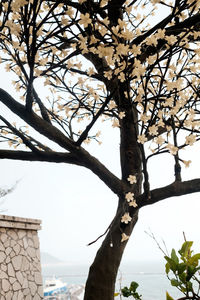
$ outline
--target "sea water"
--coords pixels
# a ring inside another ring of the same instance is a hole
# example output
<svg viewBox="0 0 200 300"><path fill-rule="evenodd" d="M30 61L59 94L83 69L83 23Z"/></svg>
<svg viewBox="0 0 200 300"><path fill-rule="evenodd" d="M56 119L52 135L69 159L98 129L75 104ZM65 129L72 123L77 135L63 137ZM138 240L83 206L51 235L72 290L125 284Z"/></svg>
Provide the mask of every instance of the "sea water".
<svg viewBox="0 0 200 300"><path fill-rule="evenodd" d="M162 263L154 262L138 262L132 263L128 263L123 263L120 267L117 279L116 286L116 291L119 291L120 287L129 286L132 281L136 281L139 285L138 290L137 288L138 293L142 295L142 300L166 300L166 291L175 299L180 298L182 294L174 287L172 287L164 272L164 266ZM85 265L53 264L43 265L42 266L43 279L52 278L53 276L57 277L61 279L68 284L85 284L87 277L89 266ZM116 296L116 300L120 299Z"/></svg>

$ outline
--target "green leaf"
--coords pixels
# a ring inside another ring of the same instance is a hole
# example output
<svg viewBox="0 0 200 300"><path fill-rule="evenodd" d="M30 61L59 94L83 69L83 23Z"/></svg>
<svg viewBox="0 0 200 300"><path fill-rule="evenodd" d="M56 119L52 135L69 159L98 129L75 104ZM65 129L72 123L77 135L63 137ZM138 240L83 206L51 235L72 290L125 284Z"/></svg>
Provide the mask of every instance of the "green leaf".
<svg viewBox="0 0 200 300"><path fill-rule="evenodd" d="M200 258L200 253L198 253L194 255L189 259L189 264L197 266L198 265L198 261Z"/></svg>
<svg viewBox="0 0 200 300"><path fill-rule="evenodd" d="M128 287L123 287L125 288L121 289L122 295L125 297L127 297L131 296L131 292L129 291Z"/></svg>
<svg viewBox="0 0 200 300"><path fill-rule="evenodd" d="M177 264L174 260L167 256L163 257L166 259L168 263L171 270L175 273L175 272L177 269Z"/></svg>
<svg viewBox="0 0 200 300"><path fill-rule="evenodd" d="M181 263L177 266L178 272L179 275L183 273L186 269L186 264L185 263Z"/></svg>
<svg viewBox="0 0 200 300"><path fill-rule="evenodd" d="M136 292L135 292L131 295L137 300L141 300L141 295L140 295Z"/></svg>
<svg viewBox="0 0 200 300"><path fill-rule="evenodd" d="M179 274L179 277L180 281L184 283L185 285L186 281L186 273L181 273L183 274Z"/></svg>
<svg viewBox="0 0 200 300"><path fill-rule="evenodd" d="M191 241L187 241L183 243L182 248L178 251L179 253L182 257L183 258L187 258L187 257L190 252L191 246L192 248L193 242Z"/></svg>
<svg viewBox="0 0 200 300"><path fill-rule="evenodd" d="M175 249L172 249L171 254L171 258L174 262L178 264L179 262L179 260L176 254L176 253Z"/></svg>
<svg viewBox="0 0 200 300"><path fill-rule="evenodd" d="M132 281L130 285L130 286L129 290L135 292L139 285L137 282L133 281Z"/></svg>
<svg viewBox="0 0 200 300"><path fill-rule="evenodd" d="M183 293L187 292L187 289L183 286L180 287L180 288Z"/></svg>
<svg viewBox="0 0 200 300"><path fill-rule="evenodd" d="M187 272L186 281L189 281L195 273L196 272L196 268L194 266L190 265L187 267Z"/></svg>
<svg viewBox="0 0 200 300"><path fill-rule="evenodd" d="M166 263L165 267L165 271L167 275L168 274L170 270L170 266L169 263Z"/></svg>
<svg viewBox="0 0 200 300"><path fill-rule="evenodd" d="M188 292L189 291L191 291L192 293L193 289L193 285L192 282L188 282L187 285Z"/></svg>
<svg viewBox="0 0 200 300"><path fill-rule="evenodd" d="M181 282L173 278L174 279L169 280L171 281L171 285L176 287L181 286Z"/></svg>
<svg viewBox="0 0 200 300"><path fill-rule="evenodd" d="M166 292L166 300L175 300L168 294L170 293Z"/></svg>

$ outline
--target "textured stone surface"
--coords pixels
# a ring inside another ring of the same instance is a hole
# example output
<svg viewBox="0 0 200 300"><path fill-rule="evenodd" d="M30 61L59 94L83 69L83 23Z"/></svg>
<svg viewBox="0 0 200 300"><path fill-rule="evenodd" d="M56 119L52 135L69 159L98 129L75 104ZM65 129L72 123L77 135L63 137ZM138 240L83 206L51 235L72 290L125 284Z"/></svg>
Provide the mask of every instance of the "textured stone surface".
<svg viewBox="0 0 200 300"><path fill-rule="evenodd" d="M0 263L3 263L6 258L6 254L2 251L0 253Z"/></svg>
<svg viewBox="0 0 200 300"><path fill-rule="evenodd" d="M19 244L16 244L13 248L14 251L17 256L20 252L20 248Z"/></svg>
<svg viewBox="0 0 200 300"><path fill-rule="evenodd" d="M21 288L21 284L20 286L19 282L15 281L13 285L13 290L16 291L20 290Z"/></svg>
<svg viewBox="0 0 200 300"><path fill-rule="evenodd" d="M22 256L20 255L16 256L15 255L12 259L12 264L16 272L17 271L21 269L22 261Z"/></svg>
<svg viewBox="0 0 200 300"><path fill-rule="evenodd" d="M8 280L6 279L2 279L2 289L4 292L8 292L10 288L10 284Z"/></svg>
<svg viewBox="0 0 200 300"><path fill-rule="evenodd" d="M41 273L37 272L36 271L34 275L35 277L35 283L38 285L42 285L42 278Z"/></svg>
<svg viewBox="0 0 200 300"><path fill-rule="evenodd" d="M32 296L34 296L36 293L37 289L37 285L32 281L30 281L29 284L30 291Z"/></svg>
<svg viewBox="0 0 200 300"><path fill-rule="evenodd" d="M39 241L37 232L40 228L40 220L18 218L14 217L0 215L0 300L39 300L43 299L43 292L41 270L40 258Z"/></svg>
<svg viewBox="0 0 200 300"><path fill-rule="evenodd" d="M8 279L8 275L3 271L1 271L0 274L0 279Z"/></svg>
<svg viewBox="0 0 200 300"><path fill-rule="evenodd" d="M2 242L0 242L0 251L5 251L5 248Z"/></svg>
<svg viewBox="0 0 200 300"><path fill-rule="evenodd" d="M41 298L43 297L43 287L41 285L38 289L38 293Z"/></svg>
<svg viewBox="0 0 200 300"><path fill-rule="evenodd" d="M3 244L5 243L7 239L7 235L4 233L2 233L0 237L1 240Z"/></svg>
<svg viewBox="0 0 200 300"><path fill-rule="evenodd" d="M5 295L6 300L12 300L13 292L9 291L10 292L6 293L6 297Z"/></svg>
<svg viewBox="0 0 200 300"><path fill-rule="evenodd" d="M17 296L18 294L19 293L15 292L14 291L13 298L12 300L17 300Z"/></svg>
<svg viewBox="0 0 200 300"><path fill-rule="evenodd" d="M6 256L7 256L12 252L12 248L11 247L7 247L5 251Z"/></svg>
<svg viewBox="0 0 200 300"><path fill-rule="evenodd" d="M12 286L13 284L17 279L13 277L9 277L9 281L11 284Z"/></svg>
<svg viewBox="0 0 200 300"><path fill-rule="evenodd" d="M16 232L12 230L8 230L7 235L8 233L8 237L9 235L13 240L17 240L18 238L18 236Z"/></svg>
<svg viewBox="0 0 200 300"><path fill-rule="evenodd" d="M36 293L33 299L34 300L40 300L41 299L39 295L37 294Z"/></svg>
<svg viewBox="0 0 200 300"><path fill-rule="evenodd" d="M14 277L15 276L15 272L13 268L13 266L10 262L8 265L8 273L9 277Z"/></svg>
<svg viewBox="0 0 200 300"><path fill-rule="evenodd" d="M18 237L19 239L23 239L24 236L26 236L26 234L25 230L19 230L18 233Z"/></svg>
<svg viewBox="0 0 200 300"><path fill-rule="evenodd" d="M23 295L22 291L19 291L18 296L18 300L23 300L24 299L24 295ZM40 299L39 298L39 300L40 300Z"/></svg>
<svg viewBox="0 0 200 300"><path fill-rule="evenodd" d="M20 270L24 271L28 271L29 269L30 264L27 258L25 257L23 257L22 262L22 269Z"/></svg>

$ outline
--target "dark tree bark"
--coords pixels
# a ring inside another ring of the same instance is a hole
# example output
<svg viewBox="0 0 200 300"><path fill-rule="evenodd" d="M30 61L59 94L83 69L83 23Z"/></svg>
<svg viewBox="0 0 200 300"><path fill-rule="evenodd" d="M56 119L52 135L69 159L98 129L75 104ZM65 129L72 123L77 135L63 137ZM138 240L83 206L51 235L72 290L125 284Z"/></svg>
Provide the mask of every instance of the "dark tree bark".
<svg viewBox="0 0 200 300"><path fill-rule="evenodd" d="M119 205L116 215L113 220L108 233L97 253L93 263L90 268L89 273L86 284L84 300L101 300L99 299L109 300L114 299L115 285L117 275L122 256L126 245L127 241L121 243L121 234L124 226L121 225L120 221L120 217L123 211L123 205ZM126 234L130 235L138 219L138 210L136 210L133 215L132 220L130 224L126 226ZM119 200L120 204L122 202Z"/></svg>
<svg viewBox="0 0 200 300"><path fill-rule="evenodd" d="M86 286L84 300L110 300L114 298L114 294L116 278L121 260L127 241L121 242L121 236L124 231L129 237L138 219L138 209L130 208L125 199L125 193L132 191L136 197L141 193L142 173L142 163L141 150L137 141L137 135L138 131L137 124L137 111L133 108L131 103L126 99L124 97L124 85L119 83L117 84L113 84L112 89L115 89L114 96L115 101L119 106L119 110L125 112L125 117L120 122L120 148L122 181L126 182L129 175L136 174L137 180L137 184L127 186L125 192L119 199L117 212L112 222L108 233L96 255L94 262L90 268ZM121 218L125 212L128 212L132 218L131 222L127 224L121 224Z"/></svg>

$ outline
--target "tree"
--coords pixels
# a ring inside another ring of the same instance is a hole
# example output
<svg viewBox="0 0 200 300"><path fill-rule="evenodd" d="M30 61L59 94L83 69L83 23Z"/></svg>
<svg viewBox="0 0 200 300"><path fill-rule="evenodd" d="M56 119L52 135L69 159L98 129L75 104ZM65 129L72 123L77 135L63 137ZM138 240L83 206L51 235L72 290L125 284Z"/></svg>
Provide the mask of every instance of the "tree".
<svg viewBox="0 0 200 300"><path fill-rule="evenodd" d="M5 65L6 70L14 74L13 84L17 92L15 99L4 89L0 88L0 101L13 113L21 119L21 123L12 123L7 115L0 114L1 126L1 142L7 142L11 148L1 147L0 158L34 161L59 162L86 167L101 179L116 195L118 203L116 214L111 222L104 240L89 271L85 292L85 300L100 299L109 300L113 299L116 276L124 249L138 218L138 210L142 207L173 196L179 196L200 191L200 178L185 181L181 180L181 166L189 166L190 161L184 161L182 150L194 144L200 139L199 100L200 52L199 48L200 28L200 16L198 0L151 0L126 0L67 0L63 1L25 0L1 0L0 11L1 17L0 50L1 63ZM120 140L121 179L114 175L96 158L85 149L84 143L100 142L100 119L107 123L108 127L118 128ZM174 159L175 181L164 187L151 190L148 172L149 161L154 157L165 153ZM47 138L46 146L42 137ZM42 94L40 84L44 85ZM27 126L32 128L29 133Z"/></svg>

